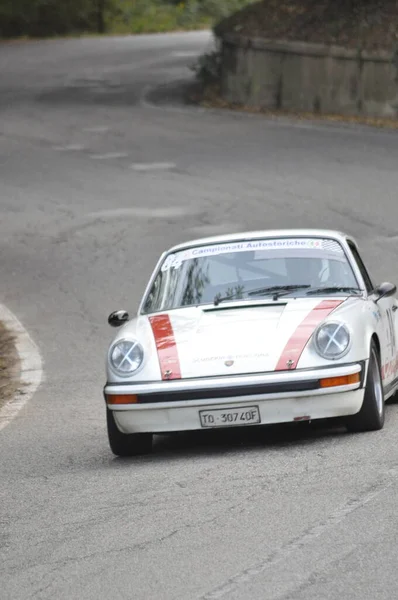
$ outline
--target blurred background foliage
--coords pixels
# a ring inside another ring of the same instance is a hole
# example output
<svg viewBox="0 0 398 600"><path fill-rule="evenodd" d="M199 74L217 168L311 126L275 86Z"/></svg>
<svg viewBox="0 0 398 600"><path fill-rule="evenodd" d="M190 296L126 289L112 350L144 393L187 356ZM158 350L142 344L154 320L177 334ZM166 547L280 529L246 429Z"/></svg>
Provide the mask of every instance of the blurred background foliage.
<svg viewBox="0 0 398 600"><path fill-rule="evenodd" d="M194 29L210 27L223 18L251 3L254 0L79 0L0 0L0 37L5 38L28 37L47 37L86 34L107 33L123 34L134 33L147 33Z"/></svg>

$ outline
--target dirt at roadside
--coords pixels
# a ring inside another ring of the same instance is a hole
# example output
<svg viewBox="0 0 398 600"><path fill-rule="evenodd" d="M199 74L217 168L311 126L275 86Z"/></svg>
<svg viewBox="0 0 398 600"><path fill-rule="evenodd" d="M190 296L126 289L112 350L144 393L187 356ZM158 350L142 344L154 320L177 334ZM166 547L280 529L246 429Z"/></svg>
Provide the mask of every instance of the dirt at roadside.
<svg viewBox="0 0 398 600"><path fill-rule="evenodd" d="M1 321L0 324L0 407L13 398L13 397L19 386L19 358L15 347L15 343L13 335L5 326Z"/></svg>
<svg viewBox="0 0 398 600"><path fill-rule="evenodd" d="M185 99L186 103L201 106L208 109L222 109L260 115L270 119L284 117L292 119L295 121L304 121L330 123L339 123L351 125L363 125L375 128L383 129L398 130L398 120L393 118L383 118L359 116L354 116L334 114L326 114L303 112L284 111L277 109L270 109L258 107L249 107L242 105L231 103L222 98L218 85L211 85L204 88L201 86L196 86L187 91Z"/></svg>
<svg viewBox="0 0 398 600"><path fill-rule="evenodd" d="M247 6L241 11L230 16L215 27L216 34L233 33L247 37L253 37L338 45L348 48L361 48L365 50L384 50L394 52L398 47L398 0L263 0Z"/></svg>

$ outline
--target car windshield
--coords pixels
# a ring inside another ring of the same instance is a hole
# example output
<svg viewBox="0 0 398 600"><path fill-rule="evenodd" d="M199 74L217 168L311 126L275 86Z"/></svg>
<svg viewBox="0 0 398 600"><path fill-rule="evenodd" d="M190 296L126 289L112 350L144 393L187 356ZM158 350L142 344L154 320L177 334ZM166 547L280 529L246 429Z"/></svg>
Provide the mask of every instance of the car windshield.
<svg viewBox="0 0 398 600"><path fill-rule="evenodd" d="M331 294L339 292L340 288L358 288L358 283L341 245L337 240L318 238L282 238L278 239L263 239L194 247L166 256L144 301L143 310L144 314L190 306L219 303L219 299L256 301L263 296L275 296L270 288L286 288L283 295L305 296L311 288L325 288L325 293ZM258 290L257 294L251 294L251 290Z"/></svg>

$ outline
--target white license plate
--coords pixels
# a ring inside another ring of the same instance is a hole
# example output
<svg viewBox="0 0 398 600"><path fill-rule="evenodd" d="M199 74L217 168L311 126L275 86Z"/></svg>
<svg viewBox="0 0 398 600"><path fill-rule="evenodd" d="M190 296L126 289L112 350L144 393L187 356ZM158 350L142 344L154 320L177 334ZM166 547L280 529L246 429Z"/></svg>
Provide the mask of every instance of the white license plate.
<svg viewBox="0 0 398 600"><path fill-rule="evenodd" d="M235 426L261 423L260 415L258 406L252 406L248 407L227 408L199 411L201 426L210 428L215 427Z"/></svg>

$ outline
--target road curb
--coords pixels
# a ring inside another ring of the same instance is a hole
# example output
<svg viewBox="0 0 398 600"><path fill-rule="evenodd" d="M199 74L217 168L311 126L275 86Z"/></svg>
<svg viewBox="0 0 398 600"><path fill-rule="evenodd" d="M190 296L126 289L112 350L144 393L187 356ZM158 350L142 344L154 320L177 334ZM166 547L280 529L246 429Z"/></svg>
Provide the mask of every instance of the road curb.
<svg viewBox="0 0 398 600"><path fill-rule="evenodd" d="M32 338L22 324L12 312L0 303L0 319L8 329L15 337L15 344L20 362L20 388L14 397L5 404L0 410L0 431L8 425L17 415L33 396L39 387L43 378L43 361L39 350Z"/></svg>
<svg viewBox="0 0 398 600"><path fill-rule="evenodd" d="M237 106L233 107L228 105L221 107L216 104L206 103L199 101L178 105L176 101L173 105L166 102L156 103L150 97L157 92L181 83L181 79L167 83L145 86L140 98L140 106L149 110L166 111L171 113L190 114L209 114L215 116L227 115L239 119L260 119L273 127L283 127L299 129L327 131L337 133L348 134L346 133L360 134L364 133L376 135L396 135L397 129L388 125L365 122L365 118L357 120L339 115L317 115L305 113L276 111L262 112L256 109L250 110Z"/></svg>

